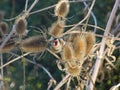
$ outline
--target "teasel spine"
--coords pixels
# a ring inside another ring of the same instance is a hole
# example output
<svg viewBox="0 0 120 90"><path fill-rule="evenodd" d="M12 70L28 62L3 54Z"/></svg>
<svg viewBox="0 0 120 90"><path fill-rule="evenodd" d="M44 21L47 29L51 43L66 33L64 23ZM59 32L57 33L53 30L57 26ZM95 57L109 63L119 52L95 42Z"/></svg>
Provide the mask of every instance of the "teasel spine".
<svg viewBox="0 0 120 90"><path fill-rule="evenodd" d="M71 76L76 77L80 74L80 70L81 71L79 66L75 64L73 65L69 65L73 62L69 63L67 63L65 64L66 72L70 74Z"/></svg>
<svg viewBox="0 0 120 90"><path fill-rule="evenodd" d="M76 61L81 60L81 62L84 58L86 54L86 48L87 50L86 46L87 47L86 39L83 33L79 33L81 34L75 34L75 38L74 36L73 41L74 39L73 44L73 49L75 60L78 60Z"/></svg>
<svg viewBox="0 0 120 90"><path fill-rule="evenodd" d="M44 37L40 36L35 36L28 38L25 40L24 39L21 45L21 49L26 52L36 53L40 52L45 51L45 50L47 47L48 42L47 41Z"/></svg>
<svg viewBox="0 0 120 90"><path fill-rule="evenodd" d="M69 62L73 61L74 57L73 48L71 44L71 43L66 42L64 46L63 45L63 49L61 53L62 59L64 61Z"/></svg>
<svg viewBox="0 0 120 90"><path fill-rule="evenodd" d="M54 37L57 38L59 38L62 34L64 30L65 24L65 22L61 20L62 21L58 21L54 23L53 23L49 30L49 34Z"/></svg>
<svg viewBox="0 0 120 90"><path fill-rule="evenodd" d="M90 54L92 49L95 44L96 40L94 32L89 32L91 31L87 32L85 36L87 44L86 55Z"/></svg>

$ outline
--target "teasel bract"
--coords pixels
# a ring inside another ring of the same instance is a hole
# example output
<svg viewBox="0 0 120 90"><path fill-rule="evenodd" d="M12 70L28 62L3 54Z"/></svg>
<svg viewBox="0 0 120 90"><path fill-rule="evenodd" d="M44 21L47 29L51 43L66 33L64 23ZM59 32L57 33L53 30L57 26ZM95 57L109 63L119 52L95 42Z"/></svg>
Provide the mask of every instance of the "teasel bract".
<svg viewBox="0 0 120 90"><path fill-rule="evenodd" d="M15 25L15 27L17 35L25 35L26 34L27 26L27 22L25 18L20 17L16 20Z"/></svg>
<svg viewBox="0 0 120 90"><path fill-rule="evenodd" d="M85 36L87 44L86 55L90 54L92 49L95 44L96 40L94 32L87 32Z"/></svg>
<svg viewBox="0 0 120 90"><path fill-rule="evenodd" d="M1 30L0 28L2 35L3 33L3 35L8 33L9 27L7 23L5 22L0 22L0 26Z"/></svg>
<svg viewBox="0 0 120 90"><path fill-rule="evenodd" d="M48 42L47 42L46 38L45 38L41 36L35 36L28 38L25 40L24 39L21 45L22 50L26 52L36 53L40 52L45 51L45 50L47 47Z"/></svg>
<svg viewBox="0 0 120 90"><path fill-rule="evenodd" d="M73 49L75 60L83 60L86 54L86 48L87 46L86 39L83 33L82 32L78 34L74 34L73 39Z"/></svg>
<svg viewBox="0 0 120 90"><path fill-rule="evenodd" d="M58 21L54 23L53 23L49 30L49 34L54 37L57 38L61 36L64 30L65 22L63 21Z"/></svg>
<svg viewBox="0 0 120 90"><path fill-rule="evenodd" d="M73 62L69 62L71 63L67 63L65 64L66 72L70 74L71 76L75 77L79 76L80 72L81 71L79 66L75 63Z"/></svg>
<svg viewBox="0 0 120 90"><path fill-rule="evenodd" d="M64 45L61 53L62 59L63 60L67 62L70 62L74 60L74 55L73 51L74 53L72 45L73 44L66 42L65 45Z"/></svg>
<svg viewBox="0 0 120 90"><path fill-rule="evenodd" d="M56 5L54 12L55 12L55 16L56 16L60 17L65 18L69 11L69 1L67 0L60 0Z"/></svg>

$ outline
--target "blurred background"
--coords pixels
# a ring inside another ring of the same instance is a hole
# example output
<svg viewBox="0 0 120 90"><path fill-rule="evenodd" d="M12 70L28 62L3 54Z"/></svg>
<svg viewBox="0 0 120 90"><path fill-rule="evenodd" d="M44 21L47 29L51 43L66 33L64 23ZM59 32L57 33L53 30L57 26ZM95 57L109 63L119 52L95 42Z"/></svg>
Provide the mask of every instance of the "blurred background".
<svg viewBox="0 0 120 90"><path fill-rule="evenodd" d="M36 66L36 65L26 62L26 90L46 90L50 78L49 77L41 68ZM6 87L8 87L8 90L22 90L23 82L23 65L21 60L19 60L9 65L4 68L4 80L7 82ZM54 8L50 8L52 9L47 10L37 13L30 15L27 19L29 34L28 32L28 37L33 36L39 34L31 31L33 30L29 27L31 26L35 26L48 29L51 25L51 24L57 20L57 19L54 15ZM41 54L34 55L34 54L27 56L28 59L33 60L33 56L36 56L36 62L44 66L52 75L57 81L58 82L60 82L64 76L66 74L65 73L59 70L56 65L56 59L54 56L47 52L43 52L45 53L39 59L39 55ZM96 0L93 10L93 12L96 17L97 23L99 27L105 28L106 24L113 6L115 1L116 0ZM96 86L97 90L107 90L114 85L115 85L120 82L120 51L118 50L117 49L114 53L114 56L115 54L117 61L115 62L115 66L116 64L118 70L111 69L113 70L110 71L105 73L105 76L103 81L99 82L96 83ZM18 15L23 12L25 4L25 0L0 0L0 11L4 12L4 20L16 17ZM74 24L78 22L83 19L88 11L86 9L83 3L81 2L75 2L70 4L70 10L68 16L67 14L67 19L66 24L69 25ZM59 1L57 0L40 0L35 6L32 10L33 11L39 10L57 3ZM4 53L3 56L3 63L5 63L15 58L15 56L8 53ZM113 31L117 25L118 25L119 21L115 21L117 20L115 19L113 24L112 27ZM14 22L14 20L10 21L5 21L9 24L10 30ZM92 17L91 15L88 23L94 25L94 21ZM28 7L29 8L31 4L32 4L34 0L29 0ZM13 52L19 54L17 55L21 55L21 53L18 49L17 51L13 51ZM102 34L104 32L99 30L97 32L98 34ZM90 0L86 2L90 7L91 2ZM120 14L120 9L119 9L116 15L116 17ZM100 42L101 38L97 38L97 42ZM95 28L87 28L92 30Z"/></svg>

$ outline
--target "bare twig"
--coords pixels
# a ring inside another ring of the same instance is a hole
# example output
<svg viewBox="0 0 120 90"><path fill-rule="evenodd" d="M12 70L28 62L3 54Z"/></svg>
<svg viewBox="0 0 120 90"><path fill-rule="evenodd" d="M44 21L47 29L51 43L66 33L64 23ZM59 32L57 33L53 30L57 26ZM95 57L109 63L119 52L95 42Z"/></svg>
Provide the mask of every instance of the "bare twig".
<svg viewBox="0 0 120 90"><path fill-rule="evenodd" d="M55 80L47 69L42 65L30 60L29 59L24 57L27 62L34 64L39 67L43 69L48 75L51 79L52 80L54 80L55 82ZM14 55L18 57L20 56L14 53L10 52L9 53Z"/></svg>
<svg viewBox="0 0 120 90"><path fill-rule="evenodd" d="M28 53L30 52L26 53L12 60L11 60L5 64L1 66L0 65L0 69L3 68L8 65L14 62L27 55L31 53Z"/></svg>
<svg viewBox="0 0 120 90"><path fill-rule="evenodd" d="M31 12L29 15L35 14L41 12L55 7L57 5L55 4L53 5L52 5L42 9ZM73 1L69 1L70 3L83 2L82 0L75 0ZM92 0L85 0L83 1L87 1L87 2Z"/></svg>
<svg viewBox="0 0 120 90"><path fill-rule="evenodd" d="M91 10L91 14L93 18L94 22L94 26L98 26L97 25L97 21L96 17L92 11ZM83 0L83 2L86 8L88 8L89 11L89 8L86 2L86 1ZM96 32L96 27L94 28L94 32Z"/></svg>
<svg viewBox="0 0 120 90"><path fill-rule="evenodd" d="M102 42L100 47L99 56L97 56L97 58L94 69L92 76L92 79L94 83L95 83L98 73L101 63L102 63L103 53L105 49L105 46L106 38L104 38L103 37ZM114 17L115 17L115 14L118 8L120 0L116 0L116 1L112 10L110 17L106 26L105 33L104 31L104 36L108 36L108 34L110 31ZM93 90L93 86L92 81L89 86L90 88L90 90Z"/></svg>
<svg viewBox="0 0 120 90"><path fill-rule="evenodd" d="M75 26L71 28L62 35L64 35L68 34L70 32L74 29L85 21L89 16L93 8L95 1L96 0L93 0L92 4L87 14L84 19L83 19L78 23L75 25L73 25Z"/></svg>
<svg viewBox="0 0 120 90"><path fill-rule="evenodd" d="M57 83L57 86L53 89L55 90L59 90L62 85L65 84L70 77L70 74L67 74L62 80L58 85Z"/></svg>

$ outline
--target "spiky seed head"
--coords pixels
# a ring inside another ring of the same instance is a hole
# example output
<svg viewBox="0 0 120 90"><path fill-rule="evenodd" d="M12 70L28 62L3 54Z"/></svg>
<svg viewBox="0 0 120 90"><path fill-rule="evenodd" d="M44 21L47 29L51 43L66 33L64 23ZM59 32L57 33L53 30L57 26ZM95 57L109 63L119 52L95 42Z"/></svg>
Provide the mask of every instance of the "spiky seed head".
<svg viewBox="0 0 120 90"><path fill-rule="evenodd" d="M82 34L76 34L75 33L74 37L73 41L74 39L73 43L73 47L75 60L83 60L85 56L86 52L86 40L84 35Z"/></svg>
<svg viewBox="0 0 120 90"><path fill-rule="evenodd" d="M86 55L90 54L90 53L92 49L95 44L96 40L94 32L87 32L86 35L86 40L87 44Z"/></svg>
<svg viewBox="0 0 120 90"><path fill-rule="evenodd" d="M2 34L7 34L8 32L9 27L7 23L5 22L1 22L0 25L1 30Z"/></svg>
<svg viewBox="0 0 120 90"><path fill-rule="evenodd" d="M55 12L55 16L56 16L60 17L65 18L69 11L69 1L67 0L60 0L57 4L54 11Z"/></svg>
<svg viewBox="0 0 120 90"><path fill-rule="evenodd" d="M65 64L66 72L75 77L77 77L80 73L81 70L80 69L78 65L77 64L73 64L73 62Z"/></svg>
<svg viewBox="0 0 120 90"><path fill-rule="evenodd" d="M63 49L61 53L62 58L64 61L71 62L72 61L74 56L73 52L73 48L70 42L69 44L68 41L63 47Z"/></svg>
<svg viewBox="0 0 120 90"><path fill-rule="evenodd" d="M15 23L16 34L17 33L19 35L25 35L27 27L27 23L26 19L22 18L18 18Z"/></svg>
<svg viewBox="0 0 120 90"><path fill-rule="evenodd" d="M14 49L16 44L15 43L14 41L8 41L3 47L0 52L1 52L3 53L8 52Z"/></svg>
<svg viewBox="0 0 120 90"><path fill-rule="evenodd" d="M23 41L22 46L23 47L21 47L23 51L35 53L44 51L46 49L47 45L47 41L44 37L36 36L32 36L34 37L27 38L27 39Z"/></svg>
<svg viewBox="0 0 120 90"><path fill-rule="evenodd" d="M61 36L62 32L63 34L65 24L64 21L61 21L53 23L49 31L49 34L52 36L57 38Z"/></svg>

